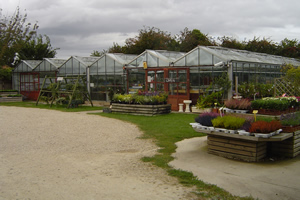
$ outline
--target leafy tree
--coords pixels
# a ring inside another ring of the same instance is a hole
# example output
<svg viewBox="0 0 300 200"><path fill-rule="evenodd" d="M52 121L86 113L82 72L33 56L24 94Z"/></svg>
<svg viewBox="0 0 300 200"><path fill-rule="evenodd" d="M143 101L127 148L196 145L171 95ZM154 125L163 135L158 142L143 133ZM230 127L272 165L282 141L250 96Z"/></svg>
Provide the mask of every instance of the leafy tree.
<svg viewBox="0 0 300 200"><path fill-rule="evenodd" d="M248 41L245 46L245 50L251 51L253 52L257 52L270 54L275 55L277 51L277 46L272 40L265 38L264 37L261 41L259 38L255 37L253 39Z"/></svg>
<svg viewBox="0 0 300 200"><path fill-rule="evenodd" d="M174 45L174 40L169 33L162 31L158 28L152 27L145 27L139 31L139 35L134 38L130 38L125 41L124 53L135 54L139 54L146 50L146 49L161 50L173 50L169 47L173 45Z"/></svg>
<svg viewBox="0 0 300 200"><path fill-rule="evenodd" d="M300 58L300 42L296 39L290 40L286 38L283 40L282 40L278 46L278 47L277 55L288 57L296 58Z"/></svg>
<svg viewBox="0 0 300 200"><path fill-rule="evenodd" d="M18 6L13 16L9 19L5 16L2 15L2 10L0 10L0 66L7 65L11 66L12 61L13 63L14 54L22 49L22 45L27 42L31 40L34 35L35 35L38 28L37 24L32 25L31 23L26 23L27 18L27 14L23 15L21 15L19 7Z"/></svg>
<svg viewBox="0 0 300 200"><path fill-rule="evenodd" d="M11 77L12 69L14 69L8 66L3 66L1 67L0 68L0 80L11 80Z"/></svg>
<svg viewBox="0 0 300 200"><path fill-rule="evenodd" d="M184 29L184 30L180 32L179 40L180 44L180 51L185 52L187 52L193 49L199 45L205 46L209 46L216 45L212 41L208 36L208 35L203 34L200 30L196 29L194 29L191 31L187 28Z"/></svg>
<svg viewBox="0 0 300 200"><path fill-rule="evenodd" d="M243 50L245 47L245 42L241 42L236 39L232 37L231 37L224 36L220 38L219 36L218 40L221 42L220 46L223 47L236 49Z"/></svg>
<svg viewBox="0 0 300 200"><path fill-rule="evenodd" d="M92 55L89 56L100 57L109 51L103 49L101 52L100 52L96 50L92 51L94 52L90 54Z"/></svg>
<svg viewBox="0 0 300 200"><path fill-rule="evenodd" d="M44 40L42 35L38 35L40 36L35 36L29 41L24 43L19 53L20 55L20 59L25 60L41 60L44 58L51 58L55 57L57 49L52 49L51 43L50 42L50 38L46 35L44 35L45 40Z"/></svg>

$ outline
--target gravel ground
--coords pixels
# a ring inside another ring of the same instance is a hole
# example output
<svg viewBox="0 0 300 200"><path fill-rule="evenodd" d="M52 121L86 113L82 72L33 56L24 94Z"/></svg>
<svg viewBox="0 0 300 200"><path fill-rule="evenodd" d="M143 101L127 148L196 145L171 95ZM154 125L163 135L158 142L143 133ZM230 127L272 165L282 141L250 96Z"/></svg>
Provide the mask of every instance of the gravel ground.
<svg viewBox="0 0 300 200"><path fill-rule="evenodd" d="M157 152L157 148L151 140L137 139L143 134L135 125L116 120L83 113L69 113L50 110L0 106L0 199L45 199L49 200L66 199L77 199L126 200L157 199L155 200L193 199L190 188L183 187L176 179L167 175L165 171L148 163L141 162L140 157L153 155Z"/></svg>

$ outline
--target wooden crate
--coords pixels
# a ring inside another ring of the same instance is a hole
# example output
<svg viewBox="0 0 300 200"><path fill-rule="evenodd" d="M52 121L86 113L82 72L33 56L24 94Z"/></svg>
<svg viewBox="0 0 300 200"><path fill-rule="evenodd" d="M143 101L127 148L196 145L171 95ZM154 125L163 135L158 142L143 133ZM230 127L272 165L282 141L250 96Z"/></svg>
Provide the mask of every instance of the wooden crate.
<svg viewBox="0 0 300 200"><path fill-rule="evenodd" d="M254 141L250 141L238 139L237 138L225 137L213 135L208 135L208 153L214 154L217 155L228 158L246 161L249 162L256 162L266 157L267 151L267 142Z"/></svg>
<svg viewBox="0 0 300 200"><path fill-rule="evenodd" d="M271 146L272 148L272 152L274 155L278 155L292 158L298 156L300 153L300 130L293 132L293 137L279 143L277 142L272 142Z"/></svg>

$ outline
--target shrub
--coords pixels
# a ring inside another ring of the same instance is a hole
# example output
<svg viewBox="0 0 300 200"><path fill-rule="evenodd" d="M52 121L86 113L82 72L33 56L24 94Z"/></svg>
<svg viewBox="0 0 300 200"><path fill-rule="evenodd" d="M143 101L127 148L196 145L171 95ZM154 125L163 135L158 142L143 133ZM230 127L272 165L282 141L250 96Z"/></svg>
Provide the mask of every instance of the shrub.
<svg viewBox="0 0 300 200"><path fill-rule="evenodd" d="M251 102L247 99L238 100L236 99L232 99L225 101L224 104L227 108L232 109L234 109L247 110L251 108Z"/></svg>
<svg viewBox="0 0 300 200"><path fill-rule="evenodd" d="M112 98L112 102L116 103L135 104L150 105L165 104L167 103L168 95L165 93L157 93L159 92L152 93L138 92L140 93L132 94L114 94Z"/></svg>
<svg viewBox="0 0 300 200"><path fill-rule="evenodd" d="M270 122L262 121L257 121L253 123L252 124L250 128L249 132L254 133L270 133L275 131L281 128L281 123L278 121L274 120Z"/></svg>
<svg viewBox="0 0 300 200"><path fill-rule="evenodd" d="M218 117L212 120L212 123L214 127L220 128L224 128L229 129L236 130L242 127L246 120L243 118L228 115L223 117Z"/></svg>
<svg viewBox="0 0 300 200"><path fill-rule="evenodd" d="M252 109L269 109L280 110L282 111L287 109L292 106L292 102L288 100L280 98L262 98L264 99L256 100L252 101L251 104Z"/></svg>
<svg viewBox="0 0 300 200"><path fill-rule="evenodd" d="M280 117L280 121L282 125L287 126L291 126L300 125L300 112L296 113L290 113L285 115L281 115Z"/></svg>
<svg viewBox="0 0 300 200"><path fill-rule="evenodd" d="M196 117L195 120L196 122L204 126L212 126L212 119L213 119L219 116L219 114L217 113L210 112L206 112L204 113L203 113Z"/></svg>

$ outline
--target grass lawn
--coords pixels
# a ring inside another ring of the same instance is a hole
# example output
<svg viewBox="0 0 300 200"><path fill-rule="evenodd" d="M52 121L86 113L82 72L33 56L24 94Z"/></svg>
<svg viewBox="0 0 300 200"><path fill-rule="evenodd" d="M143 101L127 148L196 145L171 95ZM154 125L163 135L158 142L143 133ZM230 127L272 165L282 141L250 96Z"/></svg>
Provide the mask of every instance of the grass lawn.
<svg viewBox="0 0 300 200"><path fill-rule="evenodd" d="M144 133L143 138L150 138L155 140L157 145L160 147L159 153L152 157L145 157L141 159L146 162L151 162L155 165L163 168L167 171L169 175L177 177L182 184L188 186L197 186L195 192L199 197L199 199L235 199L254 199L251 197L240 197L231 195L230 193L216 186L211 184L207 184L200 180L195 177L192 173L174 169L167 164L174 159L171 154L175 152L176 148L175 143L184 139L195 137L205 136L205 134L200 133L193 130L189 123L194 122L194 118L198 115L193 114L175 113L165 115L151 116L153 117L145 116L140 116L120 114L108 113L100 113L96 115L114 118L130 122L136 124Z"/></svg>

